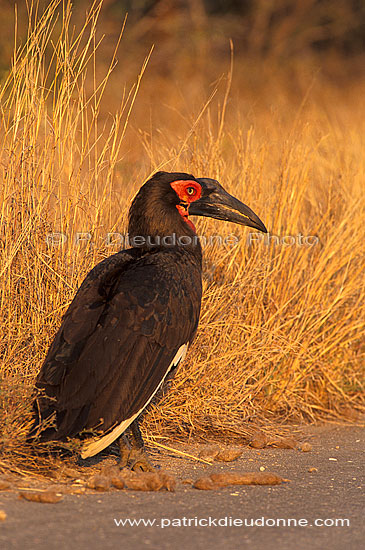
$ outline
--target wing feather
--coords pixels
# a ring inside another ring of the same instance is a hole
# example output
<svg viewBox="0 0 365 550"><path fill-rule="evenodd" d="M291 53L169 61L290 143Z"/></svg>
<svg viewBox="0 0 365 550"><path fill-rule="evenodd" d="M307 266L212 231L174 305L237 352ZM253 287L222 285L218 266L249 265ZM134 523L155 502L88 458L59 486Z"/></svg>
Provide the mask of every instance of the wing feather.
<svg viewBox="0 0 365 550"><path fill-rule="evenodd" d="M195 265L185 265L163 252L143 256L137 248L112 256L94 268L84 281L64 317L63 322L50 348L37 380L37 386L44 390L45 395L37 399L42 418L46 418L55 411L57 418L57 429L43 434L47 438L61 439L74 436L82 430L97 430L106 433L143 410L160 385L180 348L192 340L198 323L201 294L200 270Z"/></svg>

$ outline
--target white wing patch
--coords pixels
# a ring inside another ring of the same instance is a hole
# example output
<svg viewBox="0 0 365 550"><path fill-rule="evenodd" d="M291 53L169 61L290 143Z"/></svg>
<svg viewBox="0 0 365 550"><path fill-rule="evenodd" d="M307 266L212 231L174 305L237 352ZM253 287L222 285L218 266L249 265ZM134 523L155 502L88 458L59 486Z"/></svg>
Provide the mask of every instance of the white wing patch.
<svg viewBox="0 0 365 550"><path fill-rule="evenodd" d="M83 445L81 453L81 458L85 459L85 458L93 456L100 452L116 440L125 431L147 406L163 383L170 370L174 367L181 361L183 361L186 355L189 343L182 345L178 350L160 383L142 408L135 414L131 417L123 421L110 432L100 438L90 440Z"/></svg>

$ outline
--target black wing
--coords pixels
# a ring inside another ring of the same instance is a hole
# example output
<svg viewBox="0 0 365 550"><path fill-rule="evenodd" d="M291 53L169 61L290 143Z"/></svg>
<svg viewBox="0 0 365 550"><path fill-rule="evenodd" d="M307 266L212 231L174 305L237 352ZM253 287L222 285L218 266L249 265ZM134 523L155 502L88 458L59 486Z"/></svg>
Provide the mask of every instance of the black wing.
<svg viewBox="0 0 365 550"><path fill-rule="evenodd" d="M38 405L42 419L49 417L56 410L57 428L44 431L44 439L72 437L84 429L96 429L105 432L134 415L144 407L159 386L180 347L191 341L198 323L201 295L201 283L199 269L174 258L172 252L163 252L142 256L138 248L112 255L93 269L85 279L65 315L61 326L49 350L37 380L37 387L44 390L45 396L38 398Z"/></svg>

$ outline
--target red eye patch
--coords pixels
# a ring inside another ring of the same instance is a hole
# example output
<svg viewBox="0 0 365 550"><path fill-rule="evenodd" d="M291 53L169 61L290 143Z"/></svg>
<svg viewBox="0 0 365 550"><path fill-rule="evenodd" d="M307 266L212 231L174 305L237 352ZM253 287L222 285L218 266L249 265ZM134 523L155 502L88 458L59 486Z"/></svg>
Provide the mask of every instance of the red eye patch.
<svg viewBox="0 0 365 550"><path fill-rule="evenodd" d="M201 197L201 186L197 182L190 180L178 180L171 183L171 186L183 202L189 203L193 202L197 200Z"/></svg>

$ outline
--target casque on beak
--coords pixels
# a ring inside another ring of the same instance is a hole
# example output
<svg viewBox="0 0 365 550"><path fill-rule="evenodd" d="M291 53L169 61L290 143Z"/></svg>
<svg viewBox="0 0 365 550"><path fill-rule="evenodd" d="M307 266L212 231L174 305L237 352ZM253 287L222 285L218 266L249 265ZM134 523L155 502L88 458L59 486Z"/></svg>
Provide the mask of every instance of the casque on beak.
<svg viewBox="0 0 365 550"><path fill-rule="evenodd" d="M267 233L266 227L256 214L246 205L225 191L218 181L208 178L195 178L202 187L202 194L201 198L191 203L189 207L189 215L204 216L248 226L263 232Z"/></svg>

